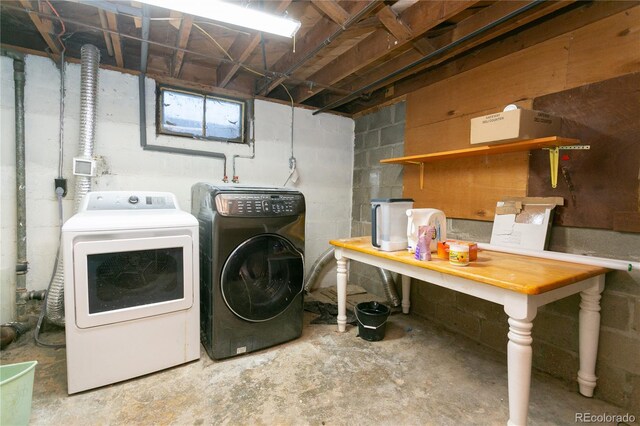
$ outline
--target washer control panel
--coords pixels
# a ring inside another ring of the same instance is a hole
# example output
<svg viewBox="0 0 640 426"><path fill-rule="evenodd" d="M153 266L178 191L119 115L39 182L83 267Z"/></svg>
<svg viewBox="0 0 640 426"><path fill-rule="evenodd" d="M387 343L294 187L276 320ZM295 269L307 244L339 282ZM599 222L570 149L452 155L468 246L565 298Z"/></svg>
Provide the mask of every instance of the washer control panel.
<svg viewBox="0 0 640 426"><path fill-rule="evenodd" d="M270 194L262 194L222 193L215 196L215 201L216 209L222 216L241 216L250 217L273 216L291 216L300 214L305 211L304 199L301 194L278 193Z"/></svg>

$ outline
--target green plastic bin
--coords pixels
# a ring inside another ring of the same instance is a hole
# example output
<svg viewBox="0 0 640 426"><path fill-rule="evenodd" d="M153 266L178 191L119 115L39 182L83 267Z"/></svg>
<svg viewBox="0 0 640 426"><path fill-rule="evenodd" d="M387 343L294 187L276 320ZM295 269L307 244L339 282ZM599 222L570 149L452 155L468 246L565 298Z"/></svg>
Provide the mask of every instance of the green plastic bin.
<svg viewBox="0 0 640 426"><path fill-rule="evenodd" d="M31 414L32 396L35 368L37 361L30 361L21 363L5 365L0 365L0 425L4 426L23 425L27 425Z"/></svg>

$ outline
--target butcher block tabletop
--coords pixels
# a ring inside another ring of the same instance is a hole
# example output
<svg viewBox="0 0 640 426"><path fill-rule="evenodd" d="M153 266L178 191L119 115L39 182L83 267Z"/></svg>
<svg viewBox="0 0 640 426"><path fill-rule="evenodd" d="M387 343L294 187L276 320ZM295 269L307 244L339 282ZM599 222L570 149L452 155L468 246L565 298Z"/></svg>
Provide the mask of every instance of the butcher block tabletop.
<svg viewBox="0 0 640 426"><path fill-rule="evenodd" d="M514 291L520 293L532 295L539 294L549 291L605 273L608 269L600 267L574 263L485 250L478 250L478 259L463 267L451 265L448 260L439 259L433 252L431 261L420 261L415 259L413 254L406 250L391 252L380 251L371 246L371 237L354 237L356 238L330 240L330 244L334 246L430 270L460 277Z"/></svg>

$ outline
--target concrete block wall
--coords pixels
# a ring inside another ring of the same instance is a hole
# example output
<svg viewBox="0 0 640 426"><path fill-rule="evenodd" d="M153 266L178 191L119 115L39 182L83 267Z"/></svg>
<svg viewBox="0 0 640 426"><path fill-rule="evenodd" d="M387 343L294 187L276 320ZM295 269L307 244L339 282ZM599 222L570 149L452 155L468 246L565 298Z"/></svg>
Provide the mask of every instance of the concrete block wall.
<svg viewBox="0 0 640 426"><path fill-rule="evenodd" d="M400 198L402 194L402 185L403 167L398 165L383 165L378 162L382 159L403 156L404 149L405 101L381 108L375 112L363 116L355 120L355 133L351 235L356 236L371 235L371 199L378 198ZM377 270L372 267L351 262L349 274L349 282L361 286L371 293L383 296L385 295Z"/></svg>
<svg viewBox="0 0 640 426"><path fill-rule="evenodd" d="M637 418L640 413L640 271L607 273L606 287L601 300L601 332L596 374L599 378L594 396L630 410ZM370 235L369 197L401 197L402 173L398 166L380 165L369 160L379 158L379 151L386 149L385 157L402 156L402 144L395 138L391 140L382 139L391 132L383 129L403 123L398 113L404 111L404 104L397 104L356 119L356 133L352 235ZM451 330L464 335L503 354L506 362L506 349L508 328L507 317L501 306L427 283L413 280L411 291L411 312L440 324ZM580 296L576 295L542 307L534 321L533 332L533 364L535 368L567 381L577 390L578 352L578 317ZM615 232L605 230L553 227L549 249L555 251L640 261L640 234ZM489 243L493 222L448 219L448 237ZM374 294L385 296L375 268L358 265L352 261L349 282L361 285ZM379 178L384 174L392 179Z"/></svg>
<svg viewBox="0 0 640 426"><path fill-rule="evenodd" d="M93 180L93 190L144 190L167 191L175 193L183 210L190 210L190 189L192 184L201 181L223 184L223 162L219 159L141 150L139 138L138 76L101 69L99 73L95 150L99 173ZM53 181L58 174L59 104L59 71L53 62L46 58L28 55L26 59L25 116L26 130L27 243L29 267L27 286L30 291L47 288L53 266L58 240L58 213ZM305 263L308 270L319 255L329 247L328 239L348 236L350 231L354 120L331 114L312 115L310 110L295 108L294 132L294 152L300 177L297 183L286 184L304 193L307 205ZM0 60L1 176L0 255L0 323L14 320L15 256L16 248L14 99L12 59L2 56ZM240 178L240 184L258 186L283 186L289 175L289 158L291 154L291 106L255 100L255 159L236 159L236 173ZM80 81L80 65L67 63L64 132L64 176L69 179L69 193L64 201L65 220L73 214L74 181L70 171L72 159L78 153ZM228 158L226 174L232 179L232 155L251 155L251 146L155 135L155 82L147 78L147 132L148 144L224 152Z"/></svg>

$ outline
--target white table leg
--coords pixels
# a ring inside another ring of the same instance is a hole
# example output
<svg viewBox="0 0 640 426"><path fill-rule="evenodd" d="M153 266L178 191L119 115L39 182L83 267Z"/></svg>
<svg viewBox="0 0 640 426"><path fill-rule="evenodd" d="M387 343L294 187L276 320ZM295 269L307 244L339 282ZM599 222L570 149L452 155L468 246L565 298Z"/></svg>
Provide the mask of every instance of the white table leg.
<svg viewBox="0 0 640 426"><path fill-rule="evenodd" d="M592 397L596 383L595 369L597 356L600 324L600 305L601 293L604 289L604 274L594 278L594 285L580 293L581 297L579 320L579 347L580 367L577 380L579 384L579 390L581 394L588 397Z"/></svg>
<svg viewBox="0 0 640 426"><path fill-rule="evenodd" d="M347 278L347 258L343 258L340 250L335 250L335 256L337 260L337 288L338 310L337 320L338 326L338 331L342 332L346 331L346 324L347 320L346 313Z"/></svg>
<svg viewBox="0 0 640 426"><path fill-rule="evenodd" d="M509 339L507 351L508 357L508 376L509 410L510 417L507 425L526 425L528 410L531 378L532 350L531 346L532 340L531 336L532 322L517 320L509 317L509 331L508 335Z"/></svg>
<svg viewBox="0 0 640 426"><path fill-rule="evenodd" d="M411 277L405 275L401 275L402 283L402 310L404 314L409 314L410 302Z"/></svg>
<svg viewBox="0 0 640 426"><path fill-rule="evenodd" d="M526 425L528 413L531 377L532 357L532 342L531 331L533 326L532 322L537 313L537 308L533 306L526 297L519 302L512 305L505 305L505 311L509 317L509 330L508 335L509 341L507 345L509 410L509 418L508 425L512 426L521 425Z"/></svg>

